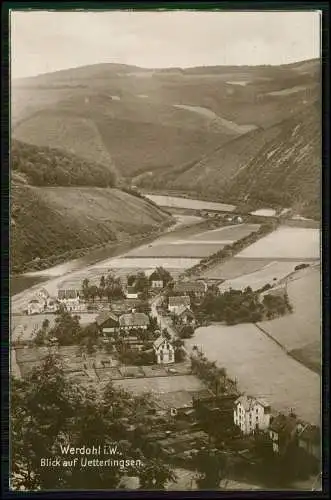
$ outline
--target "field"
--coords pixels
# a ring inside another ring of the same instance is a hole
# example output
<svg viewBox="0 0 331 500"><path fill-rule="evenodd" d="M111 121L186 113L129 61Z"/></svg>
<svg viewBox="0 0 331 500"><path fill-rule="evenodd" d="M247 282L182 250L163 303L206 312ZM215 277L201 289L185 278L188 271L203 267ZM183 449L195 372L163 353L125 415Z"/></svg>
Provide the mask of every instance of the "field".
<svg viewBox="0 0 331 500"><path fill-rule="evenodd" d="M265 335L252 323L233 326L214 325L197 329L193 338L185 342L188 348L198 344L211 362L215 360L219 365L225 367L230 377L238 379L239 390L267 400L276 411L288 412L292 408L299 417L309 422L319 424L321 415L320 410L320 377L285 353L280 347Z"/></svg>
<svg viewBox="0 0 331 500"><path fill-rule="evenodd" d="M214 210L219 211L230 212L236 209L234 205L197 200L186 198L164 196L162 195L145 195L150 199L158 205L166 207L174 207L190 209L197 210Z"/></svg>
<svg viewBox="0 0 331 500"><path fill-rule="evenodd" d="M48 319L50 323L50 327L54 326L56 315L54 314L50 314L28 315L20 314L22 315L11 315L11 329L12 341L22 340L24 341L31 340L34 336L37 331L42 327L42 324L45 319ZM95 320L96 314L80 314L80 322L83 326L93 322Z"/></svg>
<svg viewBox="0 0 331 500"><path fill-rule="evenodd" d="M273 285L286 276L293 272L295 267L299 262L273 261L275 262L266 263L261 269L227 280L219 286L219 291L224 291L230 288L230 287L237 290L242 290L249 286L255 291L260 289L267 284ZM242 259L233 259L237 262Z"/></svg>
<svg viewBox="0 0 331 500"><path fill-rule="evenodd" d="M288 315L270 321L262 322L260 325L289 351L298 350L298 352L292 353L303 360L307 359L307 364L320 366L321 362L320 350L321 346L321 278L319 265L312 268L306 268L296 273L288 283L287 288L289 298L294 309L293 314Z"/></svg>
<svg viewBox="0 0 331 500"><path fill-rule="evenodd" d="M225 244L217 243L200 244L193 242L187 242L186 244L178 243L159 245L152 245L149 247L138 250L134 250L127 255L130 257L163 257L168 258L189 257L201 259L201 258L206 257L216 252L225 246Z"/></svg>
<svg viewBox="0 0 331 500"><path fill-rule="evenodd" d="M316 229L287 227L283 226L245 249L236 256L238 258L256 258L279 259L277 258L302 260L307 259L318 259L320 255L320 231Z"/></svg>
<svg viewBox="0 0 331 500"><path fill-rule="evenodd" d="M227 226L221 228L203 232L197 235L192 237L192 241L193 240L197 242L209 241L213 241L222 243L223 241L230 242L234 242L258 230L260 226L259 224L239 224L241 225Z"/></svg>
<svg viewBox="0 0 331 500"><path fill-rule="evenodd" d="M139 395L147 392L152 393L157 395L180 391L198 391L204 388L204 386L200 380L193 375L176 375L178 376L162 377L153 377L147 378L119 380L114 382L114 387L122 388L127 391Z"/></svg>

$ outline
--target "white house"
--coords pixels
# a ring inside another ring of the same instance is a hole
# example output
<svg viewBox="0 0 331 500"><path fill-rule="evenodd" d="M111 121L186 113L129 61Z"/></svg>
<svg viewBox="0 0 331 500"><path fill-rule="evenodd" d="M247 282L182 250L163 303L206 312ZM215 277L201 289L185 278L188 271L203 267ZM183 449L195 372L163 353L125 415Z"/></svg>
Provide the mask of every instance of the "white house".
<svg viewBox="0 0 331 500"><path fill-rule="evenodd" d="M184 306L184 308L190 307L190 298L187 294L187 296L173 296L169 297L168 306L168 310L172 313L177 314L181 312L182 312Z"/></svg>
<svg viewBox="0 0 331 500"><path fill-rule="evenodd" d="M167 364L174 363L175 361L175 353L174 348L169 340L165 339L164 337L160 336L154 341L153 346L157 361L158 364Z"/></svg>
<svg viewBox="0 0 331 500"><path fill-rule="evenodd" d="M41 314L44 310L44 302L37 298L33 298L33 299L29 301L27 308L28 315L39 314Z"/></svg>
<svg viewBox="0 0 331 500"><path fill-rule="evenodd" d="M270 423L271 411L270 405L259 399L244 395L239 397L235 402L234 413L234 424L241 428L242 434L250 434L257 430L264 430L268 429Z"/></svg>
<svg viewBox="0 0 331 500"><path fill-rule="evenodd" d="M138 299L138 293L133 286L128 286L125 292L125 295L127 299Z"/></svg>
<svg viewBox="0 0 331 500"><path fill-rule="evenodd" d="M80 300L78 291L74 289L59 289L58 292L58 302L63 305L65 306L68 311L79 311L80 309Z"/></svg>

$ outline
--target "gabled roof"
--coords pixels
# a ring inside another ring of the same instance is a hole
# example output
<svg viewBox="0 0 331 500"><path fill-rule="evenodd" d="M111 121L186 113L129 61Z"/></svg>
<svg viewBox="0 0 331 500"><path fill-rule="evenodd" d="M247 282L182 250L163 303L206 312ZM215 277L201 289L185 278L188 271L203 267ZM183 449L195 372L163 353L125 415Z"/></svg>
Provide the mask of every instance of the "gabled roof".
<svg viewBox="0 0 331 500"><path fill-rule="evenodd" d="M77 290L73 289L61 289L59 290L58 291L58 298L61 299L74 299L78 297L79 296Z"/></svg>
<svg viewBox="0 0 331 500"><path fill-rule="evenodd" d="M30 304L40 304L41 306L41 302L38 298L34 298L30 300L29 303Z"/></svg>
<svg viewBox="0 0 331 500"><path fill-rule="evenodd" d="M153 343L154 348L158 349L161 345L165 342L169 343L169 345L172 345L170 341L166 339L162 336L161 336L157 338Z"/></svg>
<svg viewBox="0 0 331 500"><path fill-rule="evenodd" d="M259 405L264 407L265 408L269 408L270 405L264 401L263 400L252 397L251 396L243 395L238 398L235 402L236 407L239 404L239 402L245 411L249 411L255 407L253 406Z"/></svg>
<svg viewBox="0 0 331 500"><path fill-rule="evenodd" d="M179 316L183 316L185 314L189 315L189 316L194 318L194 314L189 307L187 307L183 306L183 307L180 311L179 310L177 315Z"/></svg>
<svg viewBox="0 0 331 500"><path fill-rule="evenodd" d="M199 281L182 281L175 283L174 288L175 292L192 293L204 293L206 290L206 286L203 282Z"/></svg>
<svg viewBox="0 0 331 500"><path fill-rule="evenodd" d="M120 316L119 321L120 326L123 327L129 326L138 327L148 326L150 322L148 316L144 313L128 313Z"/></svg>
<svg viewBox="0 0 331 500"><path fill-rule="evenodd" d="M298 424L298 422L296 418L292 416L282 415L284 414L279 414L271 421L269 429L277 433L287 434L291 434L296 428Z"/></svg>
<svg viewBox="0 0 331 500"><path fill-rule="evenodd" d="M186 296L172 296L170 297L169 298L169 306L181 306L179 305L189 306L190 304L190 297Z"/></svg>
<svg viewBox="0 0 331 500"><path fill-rule="evenodd" d="M96 321L97 325L100 326L110 319L117 323L118 325L119 321L118 318L115 314L110 311L102 311L97 317L95 321Z"/></svg>

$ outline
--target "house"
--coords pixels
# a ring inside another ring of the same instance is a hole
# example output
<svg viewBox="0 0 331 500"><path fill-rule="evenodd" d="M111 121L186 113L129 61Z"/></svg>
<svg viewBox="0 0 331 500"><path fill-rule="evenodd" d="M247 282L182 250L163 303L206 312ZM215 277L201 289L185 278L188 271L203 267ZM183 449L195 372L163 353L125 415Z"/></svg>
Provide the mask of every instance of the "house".
<svg viewBox="0 0 331 500"><path fill-rule="evenodd" d="M171 296L169 297L168 306L168 310L173 313L176 314L179 312L181 312L183 307L190 307L190 297L188 296Z"/></svg>
<svg viewBox="0 0 331 500"><path fill-rule="evenodd" d="M102 311L97 317L95 321L100 331L104 334L114 333L114 332L118 331L119 327L119 320L117 316L113 313L109 311Z"/></svg>
<svg viewBox="0 0 331 500"><path fill-rule="evenodd" d="M175 359L175 351L173 346L170 341L161 336L154 341L153 346L154 351L156 356L157 364L167 364L174 363Z"/></svg>
<svg viewBox="0 0 331 500"><path fill-rule="evenodd" d="M195 297L196 298L203 298L206 293L208 288L206 283L202 281L180 281L175 283L174 287L174 291L177 293L181 293L183 295L191 295Z"/></svg>
<svg viewBox="0 0 331 500"><path fill-rule="evenodd" d="M28 315L39 314L41 314L44 310L44 306L45 308L44 302L37 298L34 298L29 301L27 308Z"/></svg>
<svg viewBox="0 0 331 500"><path fill-rule="evenodd" d="M298 446L306 451L310 455L314 457L318 460L322 459L321 458L321 442L320 429L316 426L308 424L298 433Z"/></svg>
<svg viewBox="0 0 331 500"><path fill-rule="evenodd" d="M41 288L36 294L36 298L40 299L38 300L45 302L46 304L49 298L50 298L49 294L45 288Z"/></svg>
<svg viewBox="0 0 331 500"><path fill-rule="evenodd" d="M234 424L240 428L243 434L252 434L256 429L265 430L269 427L270 421L270 405L263 401L249 396L243 395L236 400L234 406Z"/></svg>
<svg viewBox="0 0 331 500"><path fill-rule="evenodd" d="M141 329L145 330L149 327L150 321L148 316L144 313L140 313L133 311L130 313L124 314L119 317L119 328L128 331L134 329Z"/></svg>
<svg viewBox="0 0 331 500"><path fill-rule="evenodd" d="M138 299L138 292L136 291L134 286L129 286L126 288L125 295L127 299Z"/></svg>
<svg viewBox="0 0 331 500"><path fill-rule="evenodd" d="M290 443L294 441L296 434L298 422L295 416L279 414L271 420L268 433L271 440L274 453L280 454L281 455L285 453Z"/></svg>
<svg viewBox="0 0 331 500"><path fill-rule="evenodd" d="M58 309L58 303L56 299L49 297L46 302L46 308L47 312L56 312Z"/></svg>
<svg viewBox="0 0 331 500"><path fill-rule="evenodd" d="M80 306L80 300L78 291L75 289L59 289L58 292L58 301L69 311L75 311L79 310Z"/></svg>
<svg viewBox="0 0 331 500"><path fill-rule="evenodd" d="M149 279L151 288L154 289L160 289L164 288L165 284L163 279L160 275L156 269L151 275Z"/></svg>
<svg viewBox="0 0 331 500"><path fill-rule="evenodd" d="M195 317L193 312L187 307L183 307L182 309L177 312L177 323L180 325L189 325L194 326L196 323Z"/></svg>

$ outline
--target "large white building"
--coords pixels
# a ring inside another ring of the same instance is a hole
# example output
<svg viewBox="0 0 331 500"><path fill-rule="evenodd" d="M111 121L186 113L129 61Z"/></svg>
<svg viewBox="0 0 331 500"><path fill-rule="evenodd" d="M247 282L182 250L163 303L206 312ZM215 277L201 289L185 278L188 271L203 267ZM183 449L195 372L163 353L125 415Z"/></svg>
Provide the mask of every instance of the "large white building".
<svg viewBox="0 0 331 500"><path fill-rule="evenodd" d="M175 353L174 348L169 340L165 339L164 337L160 336L159 338L154 341L153 347L156 357L157 363L160 364L167 364L174 363L175 361Z"/></svg>
<svg viewBox="0 0 331 500"><path fill-rule="evenodd" d="M267 430L270 424L271 409L269 404L259 399L244 395L239 397L235 402L234 413L234 424L241 428L242 434L249 434L253 433L257 430Z"/></svg>

